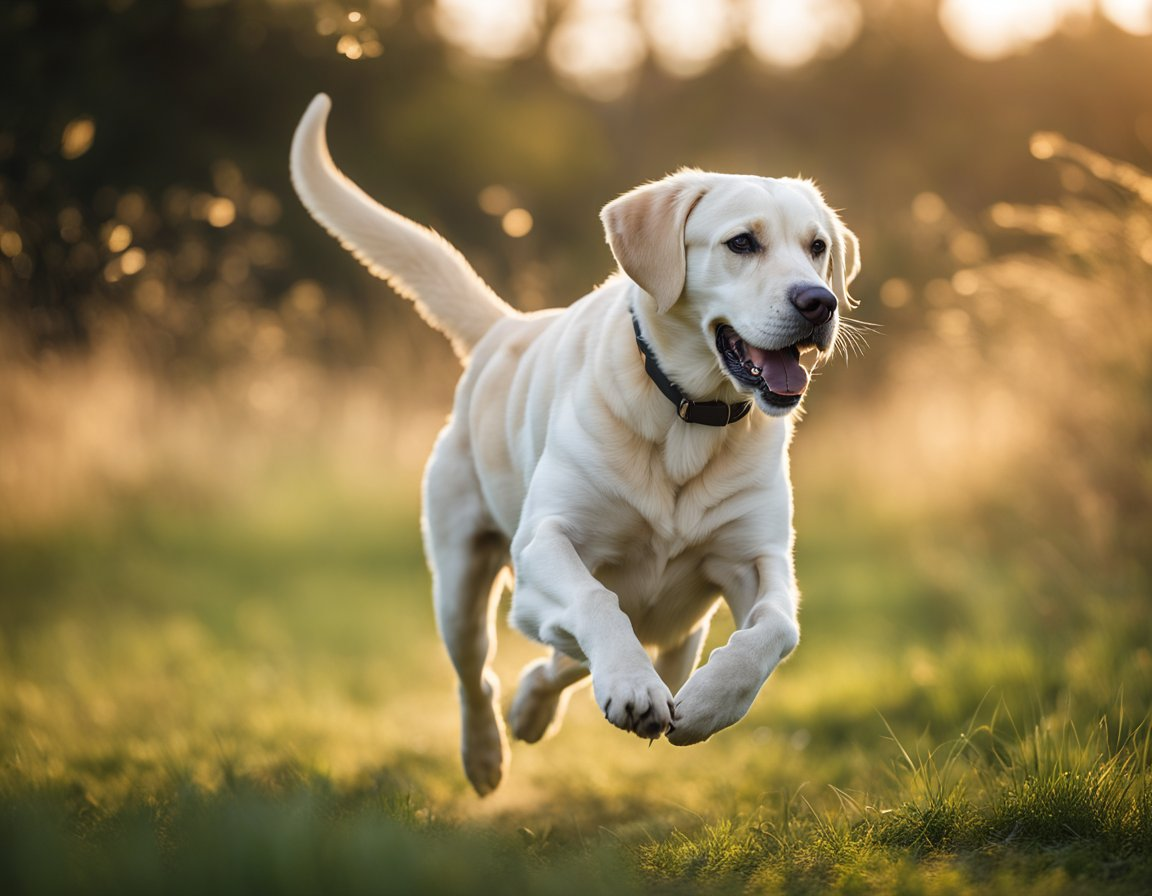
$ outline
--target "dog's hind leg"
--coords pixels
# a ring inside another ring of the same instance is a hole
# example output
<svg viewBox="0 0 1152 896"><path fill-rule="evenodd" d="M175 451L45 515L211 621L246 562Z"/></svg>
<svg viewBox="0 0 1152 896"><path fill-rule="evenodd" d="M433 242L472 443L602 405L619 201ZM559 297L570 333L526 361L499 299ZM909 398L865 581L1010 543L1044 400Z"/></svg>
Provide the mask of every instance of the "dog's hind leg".
<svg viewBox="0 0 1152 896"><path fill-rule="evenodd" d="M679 644L669 648L660 649L654 663L656 671L672 693L676 694L690 676L698 664L705 639L709 630L710 616L701 621Z"/></svg>
<svg viewBox="0 0 1152 896"><path fill-rule="evenodd" d="M430 552L436 563L434 597L438 626L459 680L462 758L466 774L476 791L483 796L497 788L507 768L508 746L500 711L500 684L490 663L495 652L494 615L503 581L497 576L506 561L506 545L494 535L473 534L453 541L439 540Z"/></svg>
<svg viewBox="0 0 1152 896"><path fill-rule="evenodd" d="M508 766L508 745L499 706L499 681L490 664L496 647L495 614L505 577L499 574L508 562L508 541L490 524L468 456L450 450L451 434L446 432L432 457L425 480L424 540L433 576L434 605L438 627L458 677L462 722L462 759L467 778L482 797L498 786Z"/></svg>
<svg viewBox="0 0 1152 896"><path fill-rule="evenodd" d="M572 688L589 676L588 666L554 650L550 657L542 658L531 663L522 671L516 693L509 714L509 721L513 735L518 739L532 744L559 730Z"/></svg>

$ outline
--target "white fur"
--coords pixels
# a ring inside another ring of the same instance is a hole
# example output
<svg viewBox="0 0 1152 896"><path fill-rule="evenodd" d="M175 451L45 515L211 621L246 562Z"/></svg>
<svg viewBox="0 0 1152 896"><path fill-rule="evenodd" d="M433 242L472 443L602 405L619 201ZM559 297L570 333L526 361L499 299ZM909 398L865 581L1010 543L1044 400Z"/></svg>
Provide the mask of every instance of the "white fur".
<svg viewBox="0 0 1152 896"><path fill-rule="evenodd" d="M491 660L495 649L493 615L508 565L514 574L511 621L554 652L524 670L508 716L514 736L534 742L557 728L569 690L590 673L595 699L613 726L680 745L698 743L744 716L770 673L795 647L799 637L787 451L792 425L789 413L758 400L762 412L718 429L684 422L647 376L632 333L630 306L666 374L695 400L743 401L749 390L724 373L715 346L715 327L722 321L765 349L790 344L812 330L786 297L794 283L826 283L843 305L858 266L855 240L809 182L684 171L633 191L607 205L601 217L623 272L564 310L521 315L502 302L440 237L376 204L335 169L323 138L329 101L321 94L305 113L292 145L292 179L310 212L366 265L416 302L426 320L449 336L466 365L450 419L438 439L425 474L423 528L440 631L459 676L465 771L478 793L495 789L507 768L508 747ZM738 630L696 669L711 616L723 594ZM756 233L765 249L754 257L733 254L724 241L747 230ZM820 349L831 349L839 314L821 330ZM827 255L816 259L808 249L816 235L828 243Z"/></svg>

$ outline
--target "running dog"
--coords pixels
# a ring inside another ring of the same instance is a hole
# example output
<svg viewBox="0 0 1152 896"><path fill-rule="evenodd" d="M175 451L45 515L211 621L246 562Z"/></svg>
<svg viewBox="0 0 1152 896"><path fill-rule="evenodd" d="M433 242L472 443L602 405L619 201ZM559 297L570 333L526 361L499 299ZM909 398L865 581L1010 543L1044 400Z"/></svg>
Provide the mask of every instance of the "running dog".
<svg viewBox="0 0 1152 896"><path fill-rule="evenodd" d="M445 239L373 201L334 166L324 136L330 101L319 94L305 112L292 142L291 173L298 195L316 220L449 339L464 368L451 416L438 438L424 476L422 524L438 626L459 678L464 772L479 795L496 789L507 769L509 748L494 671L494 612L510 571L513 587L510 618L514 627L552 650L523 671L507 717L513 736L533 743L558 728L571 689L589 675L596 701L609 723L642 738L696 744L743 718L770 674L799 640L788 451L794 416L809 383L809 367L831 354L859 265L858 242L810 181L682 170L609 201L600 216L620 272L568 308L524 314L502 301ZM732 637L699 665L708 625L722 596L737 623Z"/></svg>

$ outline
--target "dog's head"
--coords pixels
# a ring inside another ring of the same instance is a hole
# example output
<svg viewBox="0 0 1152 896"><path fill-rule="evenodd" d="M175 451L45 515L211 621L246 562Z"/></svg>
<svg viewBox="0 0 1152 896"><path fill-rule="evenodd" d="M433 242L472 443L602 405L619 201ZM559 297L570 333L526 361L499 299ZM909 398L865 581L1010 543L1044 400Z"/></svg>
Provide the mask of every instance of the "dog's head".
<svg viewBox="0 0 1152 896"><path fill-rule="evenodd" d="M729 175L683 170L660 181L641 186L606 205L601 214L610 247L625 274L650 296L656 313L697 329L703 338L699 345L672 345L676 366L713 364L713 372L742 394L752 394L765 414L784 416L798 406L810 378L799 357L809 349L826 356L834 346L843 309L855 307L847 288L859 270L858 242L809 180Z"/></svg>

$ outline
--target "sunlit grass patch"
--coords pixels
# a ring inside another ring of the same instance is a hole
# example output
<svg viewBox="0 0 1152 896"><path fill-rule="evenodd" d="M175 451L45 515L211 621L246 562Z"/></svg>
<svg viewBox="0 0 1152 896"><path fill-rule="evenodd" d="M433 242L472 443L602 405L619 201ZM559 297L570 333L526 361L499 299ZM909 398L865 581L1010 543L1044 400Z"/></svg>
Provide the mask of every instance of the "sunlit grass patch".
<svg viewBox="0 0 1152 896"><path fill-rule="evenodd" d="M229 766L246 773L296 763L344 779L381 760L383 745L417 750L419 741L405 746L382 703L405 713L445 671L436 645L418 533L409 530L411 497L406 496L401 526L390 517L387 503L377 512L313 502L296 517L286 512L271 525L235 506L216 512L147 508L55 533L11 539L0 546L0 587L4 637L0 639L0 710L9 721L0 732L9 781L75 784L101 803L166 790L172 777L187 776L199 786L214 789Z"/></svg>
<svg viewBox="0 0 1152 896"><path fill-rule="evenodd" d="M715 879L735 876L747 878L763 861L763 850L756 834L751 828L743 825L736 826L730 819L724 819L712 824L707 824L690 836L677 830L663 840L641 845L637 849L642 868L657 877Z"/></svg>
<svg viewBox="0 0 1152 896"><path fill-rule="evenodd" d="M1148 727L1142 725L1121 743L1109 743L1103 723L1077 739L1075 727L1038 728L1023 737L1003 720L975 727L958 742L934 745L922 755L901 747L892 787L857 799L839 791L839 810L819 809L798 795L779 812L765 812L733 822L729 818L637 847L639 865L657 878L741 881L768 892L884 892L900 883L916 892L985 892L985 886L1008 889L1023 865L1033 887L1042 882L1054 892L1080 892L1086 880L1128 881L1119 891L1136 893L1152 874L1152 773Z"/></svg>

